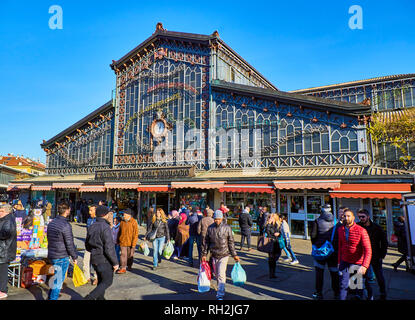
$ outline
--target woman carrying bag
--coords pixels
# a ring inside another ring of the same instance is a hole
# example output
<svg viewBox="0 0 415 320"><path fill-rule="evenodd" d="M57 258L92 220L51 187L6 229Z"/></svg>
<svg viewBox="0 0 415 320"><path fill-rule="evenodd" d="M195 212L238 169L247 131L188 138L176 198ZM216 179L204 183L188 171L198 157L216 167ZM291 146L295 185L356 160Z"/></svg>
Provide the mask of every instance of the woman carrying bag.
<svg viewBox="0 0 415 320"><path fill-rule="evenodd" d="M268 253L269 275L270 279L276 278L275 274L276 268L276 264L281 254L281 248L279 244L279 238L281 234L281 222L278 214L272 212L268 218L265 224L264 233L266 237L270 239L272 243L272 250Z"/></svg>
<svg viewBox="0 0 415 320"><path fill-rule="evenodd" d="M170 237L169 230L167 222L167 218L163 210L164 209L159 208L153 216L148 232L146 234L145 239L153 243L153 271L157 268L158 264L161 263L161 259L164 245L166 241L170 241Z"/></svg>

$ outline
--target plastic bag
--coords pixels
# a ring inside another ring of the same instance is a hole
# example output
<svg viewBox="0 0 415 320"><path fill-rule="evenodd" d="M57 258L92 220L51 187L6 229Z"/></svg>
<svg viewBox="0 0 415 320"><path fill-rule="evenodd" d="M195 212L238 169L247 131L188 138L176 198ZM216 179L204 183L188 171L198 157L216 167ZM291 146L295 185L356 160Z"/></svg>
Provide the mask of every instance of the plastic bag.
<svg viewBox="0 0 415 320"><path fill-rule="evenodd" d="M231 277L234 285L237 286L242 286L246 283L247 277L245 272L239 262L238 262L236 263L235 263L231 273Z"/></svg>
<svg viewBox="0 0 415 320"><path fill-rule="evenodd" d="M209 265L207 262L202 262L200 266L198 277L197 279L198 283L198 291L202 293L210 291L210 287L211 273Z"/></svg>
<svg viewBox="0 0 415 320"><path fill-rule="evenodd" d="M144 242L144 246L143 251L144 255L147 256L149 255L150 251L146 242Z"/></svg>
<svg viewBox="0 0 415 320"><path fill-rule="evenodd" d="M83 272L81 270L77 264L74 264L73 272L73 276L72 277L74 286L77 287L84 285L87 283L88 283L88 281L85 277Z"/></svg>
<svg viewBox="0 0 415 320"><path fill-rule="evenodd" d="M166 245L163 252L163 256L167 259L171 259L170 258L172 255L174 251L174 244L173 246L174 241L169 241Z"/></svg>

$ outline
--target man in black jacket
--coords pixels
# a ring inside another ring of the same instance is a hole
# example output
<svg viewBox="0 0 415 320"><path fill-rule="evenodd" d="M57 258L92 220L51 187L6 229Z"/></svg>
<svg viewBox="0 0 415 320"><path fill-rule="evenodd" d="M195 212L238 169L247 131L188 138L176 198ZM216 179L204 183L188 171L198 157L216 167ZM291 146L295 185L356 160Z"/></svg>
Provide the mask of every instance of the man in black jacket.
<svg viewBox="0 0 415 320"><path fill-rule="evenodd" d="M104 296L106 289L112 285L113 281L113 272L117 270L119 266L111 231L111 227L110 227L113 216L112 212L110 212L108 208L104 206L98 206L96 209L96 222L91 225L88 230L85 245L87 251L91 252L91 262L98 276L98 286L85 297L86 300L105 300Z"/></svg>
<svg viewBox="0 0 415 320"><path fill-rule="evenodd" d="M241 233L241 237L240 250L242 250L245 239L246 237L247 241L248 251L251 251L251 228L253 224L252 218L247 209L244 209L240 215L239 218L239 222Z"/></svg>
<svg viewBox="0 0 415 320"><path fill-rule="evenodd" d="M365 228L369 236L371 242L372 252L372 257L370 265L374 272L379 286L380 292L380 299L385 301L386 297L386 292L385 281L383 273L382 265L382 261L385 257L387 253L387 249L388 245L387 236L381 226L373 222L370 218L369 212L365 209L360 209L357 213L360 221L358 224L364 228ZM368 277L365 277L365 285L367 290L368 296L368 300L373 300L373 291L368 281Z"/></svg>
<svg viewBox="0 0 415 320"><path fill-rule="evenodd" d="M70 214L70 208L68 202L64 202L58 205L58 216L50 222L47 229L48 249L48 258L51 262L55 270L55 275L49 280L49 300L57 300L59 296L69 265L69 258L70 256L76 265L78 256L76 250L71 226L67 219Z"/></svg>
<svg viewBox="0 0 415 320"><path fill-rule="evenodd" d="M212 263L215 271L218 284L217 297L218 300L222 300L225 294L226 272L228 259L230 254L234 258L235 262L239 262L239 258L236 253L234 244L234 240L231 227L224 221L224 216L222 210L216 210L213 218L215 223L208 227L207 234L202 240L202 262L206 262L208 251L210 251L212 256Z"/></svg>
<svg viewBox="0 0 415 320"><path fill-rule="evenodd" d="M0 299L7 298L8 288L8 266L11 261L15 260L16 256L17 242L16 227L16 223L14 214L12 213L12 209L10 205L6 204L0 206Z"/></svg>

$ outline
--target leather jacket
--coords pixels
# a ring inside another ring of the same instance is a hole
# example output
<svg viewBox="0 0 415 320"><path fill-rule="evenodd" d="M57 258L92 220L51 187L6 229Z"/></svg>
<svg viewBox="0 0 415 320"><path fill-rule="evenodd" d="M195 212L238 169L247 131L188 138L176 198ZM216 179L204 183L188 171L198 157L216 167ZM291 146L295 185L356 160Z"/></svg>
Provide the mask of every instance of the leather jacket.
<svg viewBox="0 0 415 320"><path fill-rule="evenodd" d="M206 256L209 250L214 258L219 259L223 258L230 255L233 257L238 256L235 249L234 240L231 227L223 220L219 226L215 223L214 223L208 227L206 235L202 240L202 256Z"/></svg>

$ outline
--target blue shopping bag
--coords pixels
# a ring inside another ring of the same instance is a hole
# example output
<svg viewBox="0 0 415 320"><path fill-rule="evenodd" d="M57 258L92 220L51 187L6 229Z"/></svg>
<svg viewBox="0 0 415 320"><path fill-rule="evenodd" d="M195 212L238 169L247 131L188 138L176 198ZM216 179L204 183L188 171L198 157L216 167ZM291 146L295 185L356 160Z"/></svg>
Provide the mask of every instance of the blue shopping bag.
<svg viewBox="0 0 415 320"><path fill-rule="evenodd" d="M247 278L246 273L239 262L238 262L236 263L235 263L231 273L231 277L234 285L239 286L243 286L246 282Z"/></svg>

